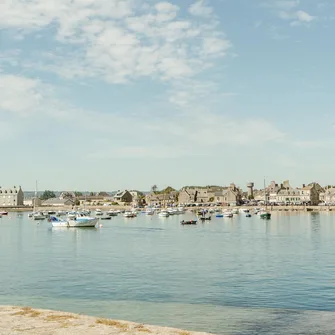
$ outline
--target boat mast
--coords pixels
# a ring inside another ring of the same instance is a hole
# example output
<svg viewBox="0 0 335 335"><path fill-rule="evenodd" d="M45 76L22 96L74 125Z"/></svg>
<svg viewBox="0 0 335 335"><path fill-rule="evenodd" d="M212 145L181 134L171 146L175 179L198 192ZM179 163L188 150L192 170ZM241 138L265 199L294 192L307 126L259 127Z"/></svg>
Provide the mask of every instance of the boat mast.
<svg viewBox="0 0 335 335"><path fill-rule="evenodd" d="M265 175L264 178L264 192L265 206L267 210L267 199L266 192L266 188Z"/></svg>
<svg viewBox="0 0 335 335"><path fill-rule="evenodd" d="M35 182L35 193L33 207L33 212L35 213L36 208L37 194L37 179Z"/></svg>

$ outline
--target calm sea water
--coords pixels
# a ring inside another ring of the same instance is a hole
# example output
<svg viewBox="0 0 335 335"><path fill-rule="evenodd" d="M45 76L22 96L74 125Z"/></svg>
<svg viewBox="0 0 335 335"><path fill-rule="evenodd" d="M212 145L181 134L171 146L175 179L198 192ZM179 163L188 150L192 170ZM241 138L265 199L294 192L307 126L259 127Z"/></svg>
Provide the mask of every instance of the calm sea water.
<svg viewBox="0 0 335 335"><path fill-rule="evenodd" d="M70 311L93 315L223 334L335 334L335 241L335 215L330 213L320 214L273 214L271 221L264 221L255 216L249 219L240 214L232 219L225 218L215 219L208 223L195 226L180 226L180 220L191 215L162 218L140 215L134 219L116 217L109 221L101 221L103 227L96 229L72 229L52 228L47 221L40 223L29 220L26 214L11 213L0 220L0 304L22 305Z"/></svg>

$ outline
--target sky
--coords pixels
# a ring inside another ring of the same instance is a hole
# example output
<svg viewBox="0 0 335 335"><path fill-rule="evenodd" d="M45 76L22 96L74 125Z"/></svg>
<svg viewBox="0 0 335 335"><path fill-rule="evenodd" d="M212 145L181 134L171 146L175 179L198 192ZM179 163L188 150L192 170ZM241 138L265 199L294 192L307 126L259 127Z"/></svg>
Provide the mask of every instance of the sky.
<svg viewBox="0 0 335 335"><path fill-rule="evenodd" d="M187 0L179 1L124 0L1 0L0 5L0 139L1 161L0 165L1 187L21 185L24 190L33 190L37 179L40 189L70 190L105 190L132 189L149 190L155 183L160 189L170 185L177 188L187 185L227 185L233 182L243 188L251 180L261 189L264 179L280 182L289 179L293 187L314 181L324 184L335 184L334 166L335 130L335 46L333 39L335 28L335 0Z"/></svg>

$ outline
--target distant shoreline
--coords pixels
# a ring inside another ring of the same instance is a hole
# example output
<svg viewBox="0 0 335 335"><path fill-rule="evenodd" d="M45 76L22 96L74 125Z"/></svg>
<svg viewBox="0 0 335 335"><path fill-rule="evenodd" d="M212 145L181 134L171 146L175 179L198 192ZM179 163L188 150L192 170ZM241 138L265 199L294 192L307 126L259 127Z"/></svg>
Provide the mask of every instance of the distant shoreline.
<svg viewBox="0 0 335 335"><path fill-rule="evenodd" d="M171 328L148 325L125 321L119 321L82 315L64 312L54 311L50 310L34 309L30 307L0 306L0 325L1 333L6 334L22 333L27 334L65 334L78 335L83 334L87 335L116 334L122 334L141 335L145 334L158 335L209 335L208 333L194 332Z"/></svg>
<svg viewBox="0 0 335 335"><path fill-rule="evenodd" d="M335 206L273 206L267 206L267 210L273 212L329 212L335 212ZM203 208L207 209L210 208L228 209L237 208L247 208L251 210L256 207L266 208L263 206L226 206L208 207L204 207L201 206L197 207L185 207L185 210L191 212L195 212ZM85 208L90 210L101 209L102 211L115 210L130 210L133 206L114 205L109 206L86 206ZM44 211L69 211L73 210L73 206L40 206L37 210ZM34 207L26 206L24 207L0 207L0 211L17 212L32 212L33 208Z"/></svg>

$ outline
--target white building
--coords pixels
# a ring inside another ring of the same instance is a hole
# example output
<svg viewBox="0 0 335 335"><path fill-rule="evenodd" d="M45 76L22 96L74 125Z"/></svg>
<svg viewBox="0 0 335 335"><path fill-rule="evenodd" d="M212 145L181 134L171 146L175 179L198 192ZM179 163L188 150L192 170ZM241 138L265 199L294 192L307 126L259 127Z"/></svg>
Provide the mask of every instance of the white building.
<svg viewBox="0 0 335 335"><path fill-rule="evenodd" d="M12 189L4 189L0 186L0 207L2 207L23 206L24 204L24 195L20 185L18 189L15 185Z"/></svg>

